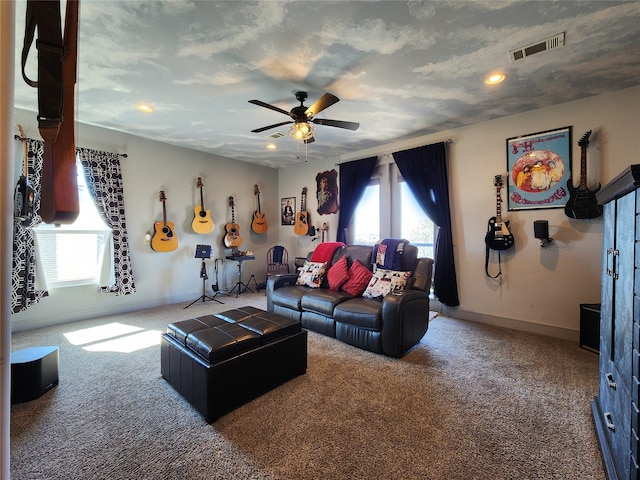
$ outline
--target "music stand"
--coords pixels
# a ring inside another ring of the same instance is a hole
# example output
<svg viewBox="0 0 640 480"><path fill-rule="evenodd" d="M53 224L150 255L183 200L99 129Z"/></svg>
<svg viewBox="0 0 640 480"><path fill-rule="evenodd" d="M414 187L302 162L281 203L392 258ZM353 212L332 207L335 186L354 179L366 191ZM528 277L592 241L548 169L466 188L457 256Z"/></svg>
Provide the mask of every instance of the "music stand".
<svg viewBox="0 0 640 480"><path fill-rule="evenodd" d="M196 245L195 258L201 258L201 265L200 276L202 279L202 295L193 301L188 305L183 309L185 309L197 302L200 301L204 302L208 300L212 300L222 304L224 303L218 300L214 297L208 296L206 293L206 281L208 277L206 269L205 259L209 259L211 256L211 245Z"/></svg>

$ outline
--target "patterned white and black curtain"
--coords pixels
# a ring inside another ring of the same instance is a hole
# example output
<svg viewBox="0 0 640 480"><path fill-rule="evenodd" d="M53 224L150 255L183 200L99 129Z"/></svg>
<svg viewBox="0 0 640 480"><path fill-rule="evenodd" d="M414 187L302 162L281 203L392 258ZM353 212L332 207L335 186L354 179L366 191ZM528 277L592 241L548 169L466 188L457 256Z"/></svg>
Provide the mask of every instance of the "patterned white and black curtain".
<svg viewBox="0 0 640 480"><path fill-rule="evenodd" d="M105 252L99 287L101 292L114 293L118 295L127 295L136 291L132 272L124 205L124 197L119 157L116 153L97 151L85 148L76 148L77 153L81 161L89 192L95 203L98 211L107 226L112 229L110 240L106 245L111 251Z"/></svg>
<svg viewBox="0 0 640 480"><path fill-rule="evenodd" d="M107 244L100 280L99 291L124 295L136 292L132 273L124 208L123 189L119 158L117 154L96 151L77 147L76 152L80 157L89 191L103 220L112 230L110 240ZM31 222L25 226L14 218L14 232L12 274L12 312L16 313L26 310L48 295L42 270L38 266L36 235L32 228L43 222L40 216L35 213ZM44 144L41 140L27 139L27 151L28 177L30 183L36 192L40 192ZM39 212L40 200L37 195L33 210Z"/></svg>
<svg viewBox="0 0 640 480"><path fill-rule="evenodd" d="M26 310L31 306L37 303L44 297L48 295L42 274L37 274L36 236L33 228L42 222L40 216L34 213L30 223L25 225L14 216L13 225L14 229L13 244L11 304L12 313L17 313ZM36 192L40 191L44 145L42 141L26 139L27 170L29 182ZM36 194L34 205L34 211L39 211L40 199Z"/></svg>

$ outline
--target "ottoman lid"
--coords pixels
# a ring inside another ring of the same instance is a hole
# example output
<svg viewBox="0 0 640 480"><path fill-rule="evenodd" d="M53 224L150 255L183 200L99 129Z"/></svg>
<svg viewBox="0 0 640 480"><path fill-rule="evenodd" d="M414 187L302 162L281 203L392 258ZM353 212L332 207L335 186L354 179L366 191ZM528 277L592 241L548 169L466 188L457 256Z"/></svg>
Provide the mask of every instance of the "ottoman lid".
<svg viewBox="0 0 640 480"><path fill-rule="evenodd" d="M259 335L235 323L224 323L223 325L212 327L194 332L188 335L186 342L187 346L210 363L214 363L231 357L261 345L261 339Z"/></svg>

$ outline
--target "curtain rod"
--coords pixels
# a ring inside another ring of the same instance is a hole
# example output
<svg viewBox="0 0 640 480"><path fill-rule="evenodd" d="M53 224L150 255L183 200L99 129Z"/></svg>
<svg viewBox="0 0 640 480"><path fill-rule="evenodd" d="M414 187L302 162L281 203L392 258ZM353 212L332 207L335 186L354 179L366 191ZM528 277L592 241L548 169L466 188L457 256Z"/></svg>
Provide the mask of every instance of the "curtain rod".
<svg viewBox="0 0 640 480"><path fill-rule="evenodd" d="M24 140L23 139L20 135L14 135L14 139L20 141ZM128 156L125 152L124 154L117 153L117 155L124 158L128 158Z"/></svg>
<svg viewBox="0 0 640 480"><path fill-rule="evenodd" d="M451 144L455 143L453 139L450 138L442 142L447 146ZM376 156L381 157L392 155L392 153L383 153ZM351 160L343 162L335 163L335 166L339 166L342 163L347 163L351 161L353 160ZM438 143L440 142L435 142Z"/></svg>

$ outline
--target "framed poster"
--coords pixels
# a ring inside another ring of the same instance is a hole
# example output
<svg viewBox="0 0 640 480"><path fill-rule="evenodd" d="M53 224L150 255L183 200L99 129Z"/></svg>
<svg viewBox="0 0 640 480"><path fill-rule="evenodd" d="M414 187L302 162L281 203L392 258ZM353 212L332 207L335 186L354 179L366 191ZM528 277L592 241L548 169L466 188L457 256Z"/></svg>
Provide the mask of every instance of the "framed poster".
<svg viewBox="0 0 640 480"><path fill-rule="evenodd" d="M319 172L316 176L316 196L318 203L317 211L320 215L333 214L337 213L339 209L338 198L338 181L337 179L338 173L334 168L330 171Z"/></svg>
<svg viewBox="0 0 640 480"><path fill-rule="evenodd" d="M285 197L281 199L281 225L294 225L295 221L296 205L296 201L295 197Z"/></svg>
<svg viewBox="0 0 640 480"><path fill-rule="evenodd" d="M507 155L507 186L508 210L536 209L547 208L559 208L565 206L569 198L567 186L567 182L571 177L571 126L558 129L506 139Z"/></svg>

